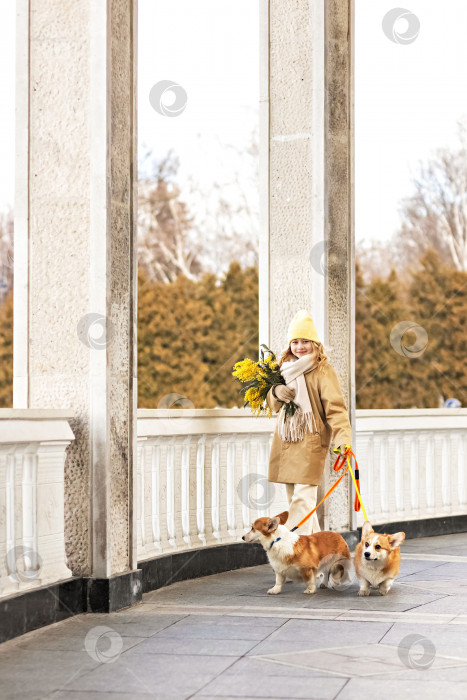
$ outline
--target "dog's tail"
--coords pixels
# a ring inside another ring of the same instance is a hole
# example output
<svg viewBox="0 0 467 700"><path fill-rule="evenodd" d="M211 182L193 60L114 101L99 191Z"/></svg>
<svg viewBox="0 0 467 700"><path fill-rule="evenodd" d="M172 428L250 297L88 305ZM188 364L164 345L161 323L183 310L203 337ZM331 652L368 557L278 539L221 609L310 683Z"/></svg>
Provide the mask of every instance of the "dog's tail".
<svg viewBox="0 0 467 700"><path fill-rule="evenodd" d="M351 565L351 560L344 557L333 564L329 569L328 587L334 590L344 590L352 584Z"/></svg>

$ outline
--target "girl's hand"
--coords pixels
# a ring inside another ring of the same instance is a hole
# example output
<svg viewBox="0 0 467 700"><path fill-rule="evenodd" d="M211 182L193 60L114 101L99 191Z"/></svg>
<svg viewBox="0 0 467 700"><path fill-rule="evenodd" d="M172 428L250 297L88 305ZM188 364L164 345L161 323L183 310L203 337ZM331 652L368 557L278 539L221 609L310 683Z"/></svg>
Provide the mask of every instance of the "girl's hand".
<svg viewBox="0 0 467 700"><path fill-rule="evenodd" d="M286 404L294 400L295 394L295 390L282 384L274 386L273 392L278 399Z"/></svg>
<svg viewBox="0 0 467 700"><path fill-rule="evenodd" d="M337 454L344 455L347 449L350 448L351 450L351 446L347 444L348 445L342 445L333 449L333 452Z"/></svg>

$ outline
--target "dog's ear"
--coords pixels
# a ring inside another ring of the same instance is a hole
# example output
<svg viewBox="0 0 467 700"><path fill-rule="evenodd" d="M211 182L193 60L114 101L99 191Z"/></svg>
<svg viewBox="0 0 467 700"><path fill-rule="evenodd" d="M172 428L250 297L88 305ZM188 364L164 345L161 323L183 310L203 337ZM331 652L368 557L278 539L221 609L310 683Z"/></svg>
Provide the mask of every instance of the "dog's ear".
<svg viewBox="0 0 467 700"><path fill-rule="evenodd" d="M372 526L369 521L365 521L362 528L362 540L366 539L372 532L373 534L373 530Z"/></svg>
<svg viewBox="0 0 467 700"><path fill-rule="evenodd" d="M401 545L405 538L405 533L403 532L399 532L388 536L388 541L389 545L392 550L397 548Z"/></svg>
<svg viewBox="0 0 467 700"><path fill-rule="evenodd" d="M284 511L276 516L279 520L280 524L285 525L285 524L287 521L289 514L289 512L288 511Z"/></svg>
<svg viewBox="0 0 467 700"><path fill-rule="evenodd" d="M277 516L268 520L267 529L268 533L271 533L275 531L280 523L279 516Z"/></svg>

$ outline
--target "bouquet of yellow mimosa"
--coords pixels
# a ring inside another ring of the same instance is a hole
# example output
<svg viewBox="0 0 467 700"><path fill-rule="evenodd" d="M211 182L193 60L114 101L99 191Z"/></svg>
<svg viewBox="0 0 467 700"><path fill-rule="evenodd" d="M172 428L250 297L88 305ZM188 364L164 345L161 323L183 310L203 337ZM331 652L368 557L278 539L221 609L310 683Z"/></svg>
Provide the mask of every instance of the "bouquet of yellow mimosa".
<svg viewBox="0 0 467 700"><path fill-rule="evenodd" d="M249 406L252 412L256 415L260 415L265 412L269 417L272 417L272 411L266 403L266 397L271 387L281 384L286 384L281 372L275 355L266 345L262 344L260 347L265 349L266 353L266 357L263 349L260 350L261 360L255 361L250 358L246 358L238 362L234 365L232 374L243 384L239 390L243 395L245 401L244 407ZM292 402L284 403L285 418L289 416L293 416L298 407Z"/></svg>

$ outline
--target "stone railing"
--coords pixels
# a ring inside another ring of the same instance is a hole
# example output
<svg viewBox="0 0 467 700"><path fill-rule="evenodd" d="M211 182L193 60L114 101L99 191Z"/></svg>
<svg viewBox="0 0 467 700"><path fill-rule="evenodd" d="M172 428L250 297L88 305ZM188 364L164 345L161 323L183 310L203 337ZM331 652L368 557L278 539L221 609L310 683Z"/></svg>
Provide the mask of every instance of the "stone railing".
<svg viewBox="0 0 467 700"><path fill-rule="evenodd" d="M142 560L166 552L238 540L255 517L279 512L287 508L284 486L267 483L268 460L275 419L252 417L247 410L140 410L138 414L138 476L137 481L138 559ZM467 409L395 410L356 411L356 452L359 463L362 495L369 519L375 524L467 513L466 441ZM356 518L357 526L363 523L361 511Z"/></svg>
<svg viewBox="0 0 467 700"><path fill-rule="evenodd" d="M7 596L37 586L69 578L72 574L65 564L64 519L64 472L65 450L74 438L68 422L69 412L58 410L20 410L0 409L0 596Z"/></svg>
<svg viewBox="0 0 467 700"><path fill-rule="evenodd" d="M238 541L254 518L272 511L279 512L287 507L284 491L267 481L268 465L273 423L266 417L252 418L250 412L242 409L237 411L218 409L194 410L140 410L138 412L138 442L139 446L137 483L138 559L142 560L165 552L228 542Z"/></svg>
<svg viewBox="0 0 467 700"><path fill-rule="evenodd" d="M357 411L357 456L361 470L361 487L368 516L374 524L463 514L467 514L467 409L408 409L395 411L385 410Z"/></svg>
<svg viewBox="0 0 467 700"><path fill-rule="evenodd" d="M137 543L139 561L174 551L237 541L257 516L280 512L288 507L284 486L267 482L269 456L275 419L252 417L247 410L140 410L138 415L137 506ZM68 422L69 412L0 409L0 596L7 596L29 588L69 578L71 574L65 563L64 528L64 465L66 448L74 438ZM467 409L403 411L357 411L356 453L359 461L362 494L369 517L373 524L467 514ZM359 512L357 525L364 520Z"/></svg>

